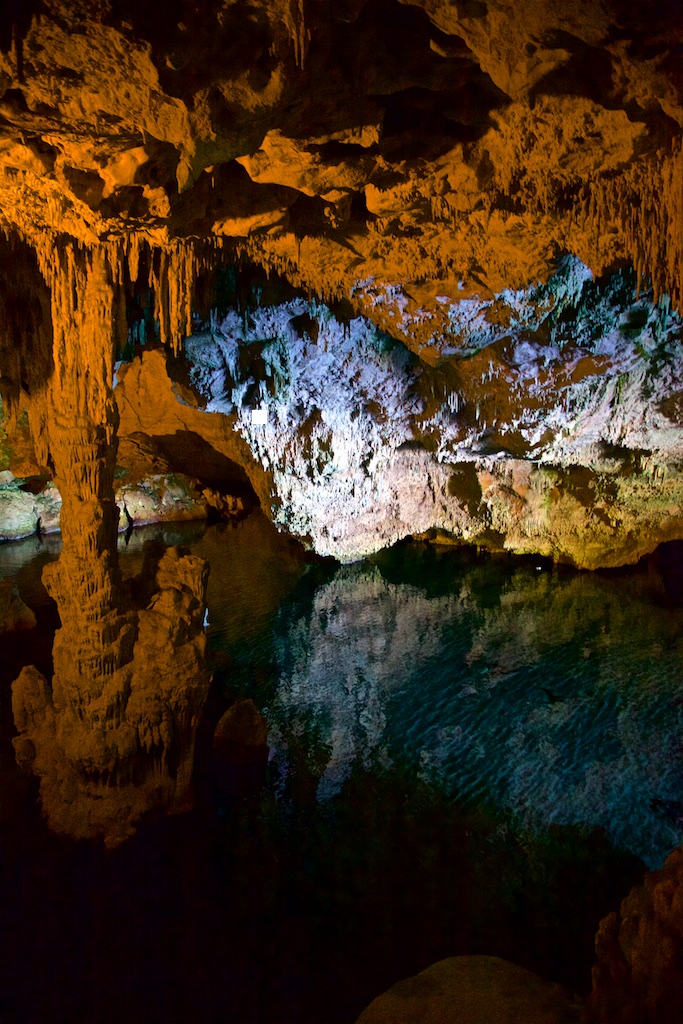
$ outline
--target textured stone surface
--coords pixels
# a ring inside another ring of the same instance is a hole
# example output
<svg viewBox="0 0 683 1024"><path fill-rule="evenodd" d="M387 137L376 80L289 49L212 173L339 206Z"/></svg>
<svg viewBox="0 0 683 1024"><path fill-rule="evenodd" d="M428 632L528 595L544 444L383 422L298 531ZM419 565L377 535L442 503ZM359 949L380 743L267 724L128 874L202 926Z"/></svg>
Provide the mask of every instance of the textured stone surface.
<svg viewBox="0 0 683 1024"><path fill-rule="evenodd" d="M15 742L17 760L40 776L42 807L54 830L79 838L103 835L110 845L124 839L140 815L153 807L188 808L195 733L208 686L203 625L208 564L176 549L150 553L139 584L126 594L122 584L116 546L119 512L114 498L118 413L112 391L114 318L112 276L103 249L85 253L65 244L42 270L50 285L53 372L40 392L32 396L32 414L43 430L33 433L38 463L54 467L54 479L62 497L61 526L63 545L59 559L45 567L42 581L57 604L61 626L54 637L52 685L33 666L25 667L13 685L12 702L18 736Z"/></svg>
<svg viewBox="0 0 683 1024"><path fill-rule="evenodd" d="M418 346L449 327L437 297L489 296L504 287L520 288L547 277L559 251L577 254L597 273L625 257L680 302L682 95L675 48L681 34L680 9L670 2L644 13L642 5L614 0L547 6L534 1L451 4L440 0L349 0L324 7L298 0L166 5L50 0L38 6L29 2L5 33L0 78L4 91L0 140L0 218L40 244L63 231L85 242L128 236L131 278L149 279L165 338L188 328L194 238L234 246L324 295L351 295L358 308Z"/></svg>
<svg viewBox="0 0 683 1024"><path fill-rule="evenodd" d="M357 1024L494 1024L580 1024L582 1010L582 1001L558 985L545 981L527 970L496 957L480 956L464 956L440 961L413 977L398 983L374 1001L358 1018Z"/></svg>
<svg viewBox="0 0 683 1024"><path fill-rule="evenodd" d="M537 552L586 568L632 563L660 542L680 535L682 529L683 479L680 473L683 439L676 405L683 382L679 318L669 315L665 326L653 306L624 287L623 294L599 291L584 265L574 262L546 289L545 338L538 331L540 296L521 293L506 297L519 325L516 341L483 325L481 306L471 309L470 355L432 369L360 317L342 326L324 305L298 301L250 310L248 323L235 312L186 341L192 380L207 404L201 413L173 401L174 415L181 417L213 445L242 459L266 510L278 525L306 539L320 553L352 561L413 533L521 552ZM146 408L145 394L171 394L161 352L150 352L123 374L122 426L132 434ZM582 331L563 328L562 313L568 302L583 306L591 322ZM267 409L266 425L253 423L256 408ZM226 448L231 431L245 446ZM163 422L172 422L167 402Z"/></svg>
<svg viewBox="0 0 683 1024"><path fill-rule="evenodd" d="M680 1020L683 1016L683 849L678 849L670 855L661 869L647 875L642 885L632 890L622 903L619 910L608 915L601 923L596 940L597 959L593 971L593 989L587 1003L587 1020L593 1024L609 1021L615 1024L661 1024Z"/></svg>
<svg viewBox="0 0 683 1024"><path fill-rule="evenodd" d="M244 259L284 275L291 283L367 316L443 375L420 415L427 432L406 441L427 451L399 451L391 473L372 474L366 503L354 478L330 499L334 460L297 453L283 472L281 451L264 451L229 420L214 420L204 442L238 466L265 509L282 502L281 522L325 551L351 558L411 532L443 529L467 539L504 537L509 549L547 551L580 565L621 564L681 530L674 434L680 421L680 382L666 341L671 307L680 305L683 173L681 83L676 51L683 34L679 5L667 3L645 12L641 4L613 0L552 6L535 3L356 0L322 6L302 0L148 3L102 0L28 0L0 36L0 224L8 235L0 248L0 371L15 473L50 475L55 456L44 442L54 415L52 376L89 373L95 395L111 386L107 362L74 356L68 333L85 325L80 308L66 330L63 314L76 260L70 241L85 247L85 305L99 307L119 352L145 329L177 352L194 327L193 306L210 307L217 263ZM142 469L131 481L184 468L200 454L191 441L202 412L177 380L162 393L143 392L145 377L134 366L124 370L119 413L125 425L121 464ZM491 477L478 518L444 495L444 463L459 462L469 442L469 461L505 457L603 472L606 446L628 449L640 467L625 484L621 469L605 484L606 500L586 500L537 478L543 512L508 485L511 467L474 465ZM630 263L636 272L628 288L650 280L657 306L621 296L623 320L608 337L585 294L584 281ZM109 397L108 410L91 444L109 445L117 423ZM23 411L30 408L33 453L18 443ZM331 364L340 370L346 353L340 338L330 337ZM328 444L318 424L311 423L312 444ZM315 538L323 517L334 536ZM441 467L432 481L432 444ZM123 397L136 388L139 394L128 410ZM664 409L651 383L659 375ZM591 430L598 448L586 454ZM435 414L451 422L436 430Z"/></svg>
<svg viewBox="0 0 683 1024"><path fill-rule="evenodd" d="M86 608L78 615L67 593L78 581L62 577L63 563L54 563L44 582L57 601L63 624L56 637L54 649L55 671L51 686L33 666L24 668L12 687L12 705L18 736L13 740L18 764L40 776L42 807L52 830L78 839L102 835L108 845L115 845L130 835L142 814L152 810L184 811L191 807L194 740L209 681L204 661L205 639L202 628L207 567L202 561L169 549L159 561L153 595L146 607L132 609L123 615L112 611L90 624ZM143 589L151 584L147 571L141 581Z"/></svg>

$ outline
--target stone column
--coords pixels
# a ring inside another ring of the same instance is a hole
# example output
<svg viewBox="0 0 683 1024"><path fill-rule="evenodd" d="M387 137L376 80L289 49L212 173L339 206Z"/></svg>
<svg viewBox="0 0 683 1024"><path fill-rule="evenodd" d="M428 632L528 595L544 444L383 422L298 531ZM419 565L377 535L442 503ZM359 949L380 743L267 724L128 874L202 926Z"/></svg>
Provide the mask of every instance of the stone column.
<svg viewBox="0 0 683 1024"><path fill-rule="evenodd" d="M121 581L116 548L119 512L114 497L118 415L113 393L115 268L110 247L96 246L86 250L67 243L42 254L42 270L51 290L54 371L42 393L32 396L30 416L40 426L35 439L41 461L51 466L62 498L61 526L64 545L59 560L44 569L44 583L58 606L61 624L53 644L54 672L51 688L35 667L25 668L13 686L13 709L20 736L14 741L18 760L41 776L41 794L45 813L54 829L77 836L101 834L114 843L129 834L137 817L155 805L184 810L190 801L194 736L208 687L203 626L208 565L176 549L153 553L146 564L148 606L138 608Z"/></svg>

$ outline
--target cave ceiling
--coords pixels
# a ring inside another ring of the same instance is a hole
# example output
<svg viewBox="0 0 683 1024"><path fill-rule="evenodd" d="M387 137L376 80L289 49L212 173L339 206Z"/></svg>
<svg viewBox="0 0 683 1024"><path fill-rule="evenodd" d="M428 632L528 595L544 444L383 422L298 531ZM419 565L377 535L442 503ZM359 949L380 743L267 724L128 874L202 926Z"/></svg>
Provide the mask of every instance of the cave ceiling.
<svg viewBox="0 0 683 1024"><path fill-rule="evenodd" d="M474 296L488 302L487 318L505 317L501 294L547 281L563 254L578 256L597 276L627 263L679 308L683 224L681 6L677 1L645 5L622 0L568 0L562 4L528 0L167 0L21 0L13 0L0 29L0 228L29 242L45 265L59 240L72 239L86 247L103 245L137 277L141 263L149 278L168 271L189 281L199 262L238 257L258 263L321 297L350 299L355 308L435 362L444 331L457 350L459 333L447 315L451 305ZM175 327L188 331L190 321L179 314Z"/></svg>

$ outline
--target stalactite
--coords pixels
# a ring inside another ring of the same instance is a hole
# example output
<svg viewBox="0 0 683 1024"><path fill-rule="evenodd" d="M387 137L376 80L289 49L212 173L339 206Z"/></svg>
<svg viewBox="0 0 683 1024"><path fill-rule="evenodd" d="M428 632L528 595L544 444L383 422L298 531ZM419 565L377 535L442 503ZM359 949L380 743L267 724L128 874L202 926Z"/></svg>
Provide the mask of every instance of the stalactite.
<svg viewBox="0 0 683 1024"><path fill-rule="evenodd" d="M158 248L151 253L149 282L154 294L154 314L159 324L160 341L166 346L170 347L175 354L179 352L182 342L192 331L192 297L196 274L201 264L195 253L195 246L192 241L176 240L167 247Z"/></svg>
<svg viewBox="0 0 683 1024"><path fill-rule="evenodd" d="M683 155L681 141L677 140L668 153L660 153L638 161L617 176L600 178L588 184L581 202L583 224L588 231L593 245L598 252L606 225L616 225L623 240L624 247L635 268L639 287L645 279L651 279L656 301L664 294L669 294L675 307L683 312L683 292L680 269L683 264Z"/></svg>
<svg viewBox="0 0 683 1024"><path fill-rule="evenodd" d="M149 571L158 588L149 608L125 606L117 556L118 511L114 497L118 415L112 389L115 331L125 327L125 247L117 238L87 248L63 237L44 237L37 243L37 264L50 289L53 366L30 402L30 416L41 424L35 436L43 461L51 460L62 499L61 525L63 545L59 560L47 566L42 576L47 590L57 603L61 625L54 638L52 688L34 667L24 669L13 687L13 705L18 731L17 759L24 758L41 778L42 806L55 828L73 835L102 834L115 840L142 812L161 803L183 810L189 804L194 740L199 711L208 687L203 626L207 564L170 550ZM153 264L158 296L164 310L166 335L187 325L193 267L192 248L183 244L170 255L162 250ZM130 776L145 747L136 737L153 736L155 760L144 759L136 774L143 781L123 795L104 796L100 787L92 797L81 780L99 780L105 787L121 773ZM170 772L171 742L180 744L179 765Z"/></svg>
<svg viewBox="0 0 683 1024"><path fill-rule="evenodd" d="M129 277L132 283L137 282L139 274L140 256L140 237L138 233L133 233L128 236L127 245L127 258Z"/></svg>
<svg viewBox="0 0 683 1024"><path fill-rule="evenodd" d="M306 28L305 9L305 0L286 0L283 18L283 22L287 30L291 44L293 48L296 65L302 70L304 69L310 33Z"/></svg>

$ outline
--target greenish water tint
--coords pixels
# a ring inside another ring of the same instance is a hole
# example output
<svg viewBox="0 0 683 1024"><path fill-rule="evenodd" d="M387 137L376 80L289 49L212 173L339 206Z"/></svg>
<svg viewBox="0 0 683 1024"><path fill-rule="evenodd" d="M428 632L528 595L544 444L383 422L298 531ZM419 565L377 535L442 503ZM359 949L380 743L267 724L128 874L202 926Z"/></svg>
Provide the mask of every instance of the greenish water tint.
<svg viewBox="0 0 683 1024"><path fill-rule="evenodd" d="M290 746L304 736L316 736L317 798L324 801L340 793L353 769L408 772L441 793L469 807L485 806L509 827L545 832L552 825L599 827L617 849L634 854L654 869L683 838L683 610L668 599L663 579L655 569L619 574L574 573L541 565L413 544L382 553L371 561L335 569L311 568L274 614L253 617L251 635L235 634L230 621L212 610L211 640L220 678L222 658L226 658L225 685L255 697L268 716L274 765L282 779L290 769Z"/></svg>
<svg viewBox="0 0 683 1024"><path fill-rule="evenodd" d="M315 793L321 802L339 794L353 769L407 773L463 806L485 807L510 826L542 832L552 825L599 827L617 849L633 854L654 869L683 839L683 606L671 597L655 558L646 567L623 573L575 573L534 559L522 561L415 543L405 544L348 567L304 558L298 545L277 533L263 517L255 515L237 525L206 528L205 524L180 524L135 531L127 545L119 539L124 576L140 571L144 541L152 537L186 545L211 562L208 639L217 685L229 696L252 696L269 719L273 774L282 781L290 770L291 752L305 734L312 744L310 756L319 767ZM0 548L0 578L13 580L34 609L41 605L40 570L60 550L57 537L40 544L33 539Z"/></svg>

